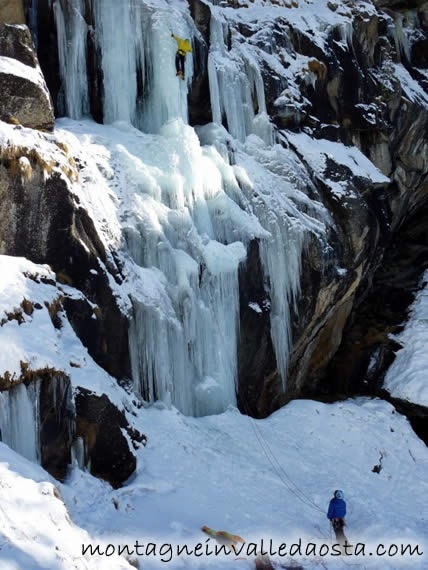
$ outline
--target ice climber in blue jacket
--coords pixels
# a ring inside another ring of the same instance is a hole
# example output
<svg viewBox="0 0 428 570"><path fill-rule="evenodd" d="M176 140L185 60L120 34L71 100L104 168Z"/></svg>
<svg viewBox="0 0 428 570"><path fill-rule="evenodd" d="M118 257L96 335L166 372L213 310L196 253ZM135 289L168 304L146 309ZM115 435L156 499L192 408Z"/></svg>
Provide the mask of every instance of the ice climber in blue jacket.
<svg viewBox="0 0 428 570"><path fill-rule="evenodd" d="M334 493L334 497L331 499L327 515L328 519L330 520L336 535L336 539L339 544L343 545L347 543L347 539L344 533L343 529L345 525L345 521L344 518L346 514L346 503L344 500L344 493L340 490L336 490Z"/></svg>

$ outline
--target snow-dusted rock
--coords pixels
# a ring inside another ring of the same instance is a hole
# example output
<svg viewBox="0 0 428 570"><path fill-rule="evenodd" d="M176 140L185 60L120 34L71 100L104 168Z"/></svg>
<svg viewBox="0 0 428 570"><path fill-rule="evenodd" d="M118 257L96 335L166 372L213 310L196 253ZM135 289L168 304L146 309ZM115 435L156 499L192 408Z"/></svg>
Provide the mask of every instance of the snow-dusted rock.
<svg viewBox="0 0 428 570"><path fill-rule="evenodd" d="M73 191L73 185L78 186L78 175L75 162L67 147L53 135L6 124L0 122L0 147L1 151L0 170L0 253L25 257L36 263L47 263L56 271L59 280L79 288L87 295L86 299L79 298L67 299L65 307L73 326L95 359L110 372L118 377L129 377L129 359L128 352L126 310L119 309L117 300L112 291L112 285L121 280L120 270L107 246L102 240L93 221ZM99 307L96 318L94 311L95 306Z"/></svg>
<svg viewBox="0 0 428 570"><path fill-rule="evenodd" d="M51 98L33 48L31 36L26 26L0 24L0 90L2 94L0 102L0 120L11 122L33 128L50 130L53 126L54 117Z"/></svg>
<svg viewBox="0 0 428 570"><path fill-rule="evenodd" d="M74 316L72 304L67 314L64 308L74 299L83 301L84 295L72 287L59 283L55 274L45 265L37 265L23 258L0 255L0 343L2 347L0 354L0 439L28 459L39 462L50 474L61 480L66 476L77 438L81 438L83 452L81 467L85 466L117 487L132 474L136 465L133 449L146 441L133 427L123 410L125 395L114 379L93 361L70 324ZM91 385L91 391L84 388Z"/></svg>

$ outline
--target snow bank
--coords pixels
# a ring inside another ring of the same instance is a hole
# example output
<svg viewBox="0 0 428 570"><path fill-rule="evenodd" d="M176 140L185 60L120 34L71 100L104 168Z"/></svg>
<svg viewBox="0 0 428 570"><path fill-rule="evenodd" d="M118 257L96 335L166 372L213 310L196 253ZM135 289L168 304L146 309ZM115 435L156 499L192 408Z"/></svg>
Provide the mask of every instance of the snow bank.
<svg viewBox="0 0 428 570"><path fill-rule="evenodd" d="M422 551L427 551L426 514L421 506L428 501L428 450L414 433L406 419L397 413L391 405L379 400L359 399L329 405L311 401L294 401L265 420L252 420L232 408L220 415L201 418L186 417L174 410L158 409L154 406L139 413L138 428L149 436L147 447L138 453L138 468L135 478L121 489L114 491L85 473L75 470L61 492L76 523L104 543L134 544L136 539L146 545L149 539L159 544L165 542L194 544L207 538L199 529L203 524L238 534L248 541L271 538L288 543L296 538L330 544L330 533L326 512L334 489L343 488L347 505L347 533L352 542L399 543L419 542ZM403 565L399 558L385 559L367 557L338 560L327 557L303 561L304 570L326 568L379 568L395 570ZM216 559L191 557L168 564L141 557L141 564L145 569L168 568L255 568L252 560L231 560L223 565ZM426 558L414 557L403 566L418 569L426 568ZM380 465L380 473L372 472L375 465Z"/></svg>
<svg viewBox="0 0 428 570"><path fill-rule="evenodd" d="M384 383L384 387L394 397L400 398L421 405L428 406L428 379L427 375L428 361L427 341L428 335L428 283L428 271L424 277L425 286L417 295L415 300L410 309L410 316L402 333L396 336L396 340L404 347L398 351L396 358L387 372Z"/></svg>
<svg viewBox="0 0 428 570"><path fill-rule="evenodd" d="M2 570L68 570L72 568L76 570L123 570L133 568L124 559L117 556L109 558L82 556L81 544L93 540L87 532L77 527L72 521L52 478L41 468L18 455L0 441L0 565Z"/></svg>

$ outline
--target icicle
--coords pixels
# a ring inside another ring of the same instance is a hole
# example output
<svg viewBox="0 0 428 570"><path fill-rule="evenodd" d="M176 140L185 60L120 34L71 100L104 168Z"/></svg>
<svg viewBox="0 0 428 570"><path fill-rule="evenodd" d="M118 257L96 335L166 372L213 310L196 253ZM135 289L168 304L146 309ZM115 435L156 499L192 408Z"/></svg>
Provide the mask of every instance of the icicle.
<svg viewBox="0 0 428 570"><path fill-rule="evenodd" d="M159 142L163 148L152 149L150 160L144 147L138 152L140 162L134 163L133 174L139 193L136 202L137 225L125 231L128 250L141 269L140 280L148 286L134 295L135 316L130 328L130 349L133 374L137 390L149 401L160 399L177 407L186 414L201 415L223 411L230 404L236 404L236 368L239 304L238 265L246 256L244 244L236 239L236 221L229 219L219 223L219 212L234 205L240 216L248 218L225 194L226 177L211 158L214 153L225 171L230 168L212 148L204 152L193 130L178 120L162 127ZM145 183L138 182L142 173Z"/></svg>
<svg viewBox="0 0 428 570"><path fill-rule="evenodd" d="M144 131L155 133L159 132L160 127L169 120L180 119L187 123L188 119L187 90L193 79L193 56L187 55L185 65L185 82L176 77L175 58L177 46L176 41L171 37L171 33L183 38L187 38L192 41L193 32L177 11L168 12L160 10L146 17L144 35L146 55L146 59L149 63L148 68L148 82L147 89L148 93L141 105L141 115L139 124Z"/></svg>
<svg viewBox="0 0 428 570"><path fill-rule="evenodd" d="M82 438L78 436L74 442L71 448L71 464L76 466L83 470L85 467L85 453L84 442Z"/></svg>
<svg viewBox="0 0 428 570"><path fill-rule="evenodd" d="M86 62L88 27L84 19L84 0L71 0L63 7L64 0L58 0L53 4L57 30L60 71L64 87L66 114L73 118L78 118L89 113L89 107L88 84Z"/></svg>
<svg viewBox="0 0 428 570"><path fill-rule="evenodd" d="M353 48L353 25L351 21L345 21L345 22L337 25L337 28L339 32L341 39L346 45L348 47L351 49Z"/></svg>
<svg viewBox="0 0 428 570"><path fill-rule="evenodd" d="M401 61L402 56L409 62L411 58L411 48L408 37L405 31L404 26L404 15L397 13L395 16L394 24L389 25L388 28L389 35L393 38L395 43L397 55Z"/></svg>
<svg viewBox="0 0 428 570"><path fill-rule="evenodd" d="M22 383L5 392L0 393L0 429L2 437L2 441L11 447L15 451L32 461L39 462L40 458L39 433L40 422L39 417L39 382L31 384L27 388Z"/></svg>
<svg viewBox="0 0 428 570"><path fill-rule="evenodd" d="M278 367L284 390L286 385L288 361L292 342L291 335L291 310L296 307L296 302L300 289L301 259L305 234L301 228L294 228L288 225L284 219L277 218L266 224L272 235L272 239L260 241L260 255L266 282L266 288L269 293L271 302L270 312L271 320L271 334Z"/></svg>
<svg viewBox="0 0 428 570"><path fill-rule="evenodd" d="M294 155L280 146L270 147L254 135L247 137L245 147L237 145L234 159L243 160L242 167L229 165L227 145L232 139L221 126L209 125L198 129L199 136L206 144L215 143L219 152L212 146L201 147L193 129L175 120L161 128L159 137L150 137L150 149L142 145L131 153L122 147L115 158L128 173L127 183L137 188L130 226L124 232L129 253L139 267L134 279L138 285L133 295L134 313L129 335L132 369L136 390L148 401L161 400L178 408L185 414L198 415L217 413L236 403L237 351L239 320L239 297L238 266L246 258L246 247L251 239L258 238L266 284L271 300L272 335L280 372L285 385L290 341L290 314L299 291L301 255L307 229L320 233L323 225L301 210L310 210L312 203L299 188L311 184L304 170L297 175ZM250 178L246 181L243 173L248 170Z"/></svg>
<svg viewBox="0 0 428 570"><path fill-rule="evenodd" d="M137 2L105 2L105 0L93 0L93 6L96 38L102 57L102 67L104 82L104 122L109 123L116 121L135 122L136 116L137 92L137 73L144 78L144 50L142 32L142 4Z"/></svg>
<svg viewBox="0 0 428 570"><path fill-rule="evenodd" d="M240 181L240 185L255 215L265 230L265 234L259 242L260 259L262 264L266 291L269 293L270 303L271 334L278 367L284 390L286 385L288 363L291 344L291 314L296 305L300 289L301 261L302 253L308 231L322 236L324 224L316 218L327 221L326 212L322 209L315 209L315 203L309 201L301 189L312 185L305 170L301 168L293 155L287 150L279 146L271 148L263 146L260 140L253 135L247 139L245 150L256 162L245 160L245 177L239 167L236 171Z"/></svg>
<svg viewBox="0 0 428 570"><path fill-rule="evenodd" d="M263 82L258 62L254 59L249 59L248 54L241 52L239 46L233 47L231 51L227 51L224 39L224 28L225 24L212 12L210 32L210 51L208 59L208 69L210 89L210 97L213 115L213 121L219 125L226 121L228 131L237 139L243 142L248 134L254 133L258 135L268 144L273 144L273 129L266 111L266 106Z"/></svg>
<svg viewBox="0 0 428 570"><path fill-rule="evenodd" d="M28 12L29 26L31 32L34 45L36 50L38 46L38 0L29 0Z"/></svg>

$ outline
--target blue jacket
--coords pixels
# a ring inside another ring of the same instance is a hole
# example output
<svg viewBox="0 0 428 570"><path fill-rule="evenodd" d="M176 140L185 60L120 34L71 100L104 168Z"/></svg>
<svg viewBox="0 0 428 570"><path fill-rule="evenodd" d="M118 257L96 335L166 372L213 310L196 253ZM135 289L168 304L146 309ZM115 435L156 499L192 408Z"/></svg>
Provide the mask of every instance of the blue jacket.
<svg viewBox="0 0 428 570"><path fill-rule="evenodd" d="M346 513L346 502L342 499L333 498L330 502L328 511L327 516L330 519L337 518L341 518L345 517Z"/></svg>

